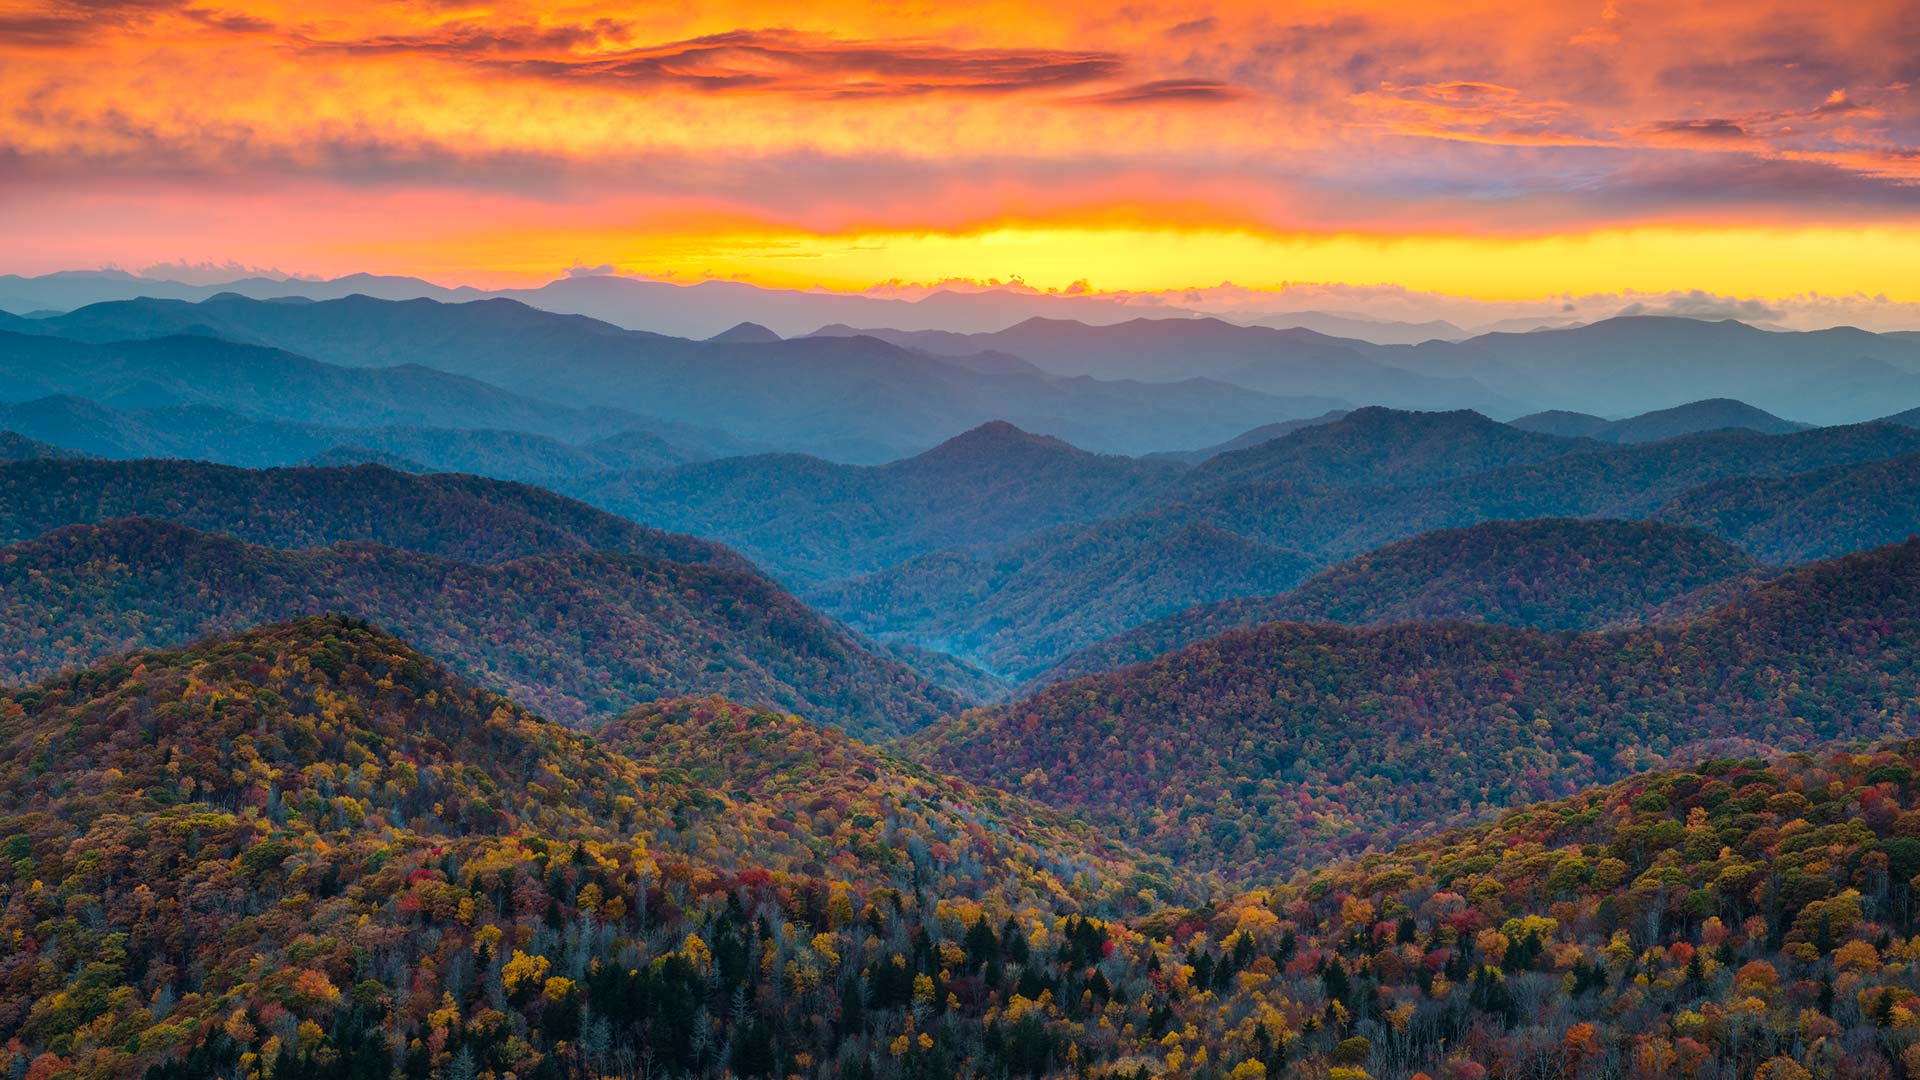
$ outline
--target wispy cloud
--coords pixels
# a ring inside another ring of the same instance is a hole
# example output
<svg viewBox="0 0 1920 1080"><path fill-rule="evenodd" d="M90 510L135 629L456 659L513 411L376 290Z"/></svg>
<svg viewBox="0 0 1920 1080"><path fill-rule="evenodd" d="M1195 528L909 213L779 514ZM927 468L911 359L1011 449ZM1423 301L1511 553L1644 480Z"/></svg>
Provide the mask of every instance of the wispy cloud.
<svg viewBox="0 0 1920 1080"><path fill-rule="evenodd" d="M302 39L306 49L366 53L419 53L451 58L483 70L565 84L642 91L775 94L830 99L851 99L948 94L996 95L1078 86L1118 76L1126 67L1123 57L1103 51L1017 48L963 48L927 42L856 40L778 29L746 29L653 45L613 49L593 48L622 33L625 27L606 22L589 26L496 29L454 25L434 34L338 40Z"/></svg>
<svg viewBox="0 0 1920 1080"><path fill-rule="evenodd" d="M1092 104L1128 106L1145 106L1187 103L1213 104L1233 101L1245 96L1245 91L1229 84L1211 79L1165 79L1125 86L1084 96L1077 100Z"/></svg>

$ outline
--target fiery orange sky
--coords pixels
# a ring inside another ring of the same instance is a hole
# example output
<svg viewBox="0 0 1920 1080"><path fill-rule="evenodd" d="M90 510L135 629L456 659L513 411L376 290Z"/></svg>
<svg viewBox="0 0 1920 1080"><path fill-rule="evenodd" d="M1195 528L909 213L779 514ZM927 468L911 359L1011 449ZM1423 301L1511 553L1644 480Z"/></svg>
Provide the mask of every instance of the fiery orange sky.
<svg viewBox="0 0 1920 1080"><path fill-rule="evenodd" d="M1912 3L1158 3L528 3L449 0L330 0L325 4L198 0L0 0L0 272L210 259L324 275L367 270L486 285L543 280L579 264L692 281L705 276L851 289L882 282L1020 278L1039 287L1150 290L1310 281L1378 283L1498 300L1565 292L1698 288L1741 297L1854 292L1920 301L1920 27Z"/></svg>

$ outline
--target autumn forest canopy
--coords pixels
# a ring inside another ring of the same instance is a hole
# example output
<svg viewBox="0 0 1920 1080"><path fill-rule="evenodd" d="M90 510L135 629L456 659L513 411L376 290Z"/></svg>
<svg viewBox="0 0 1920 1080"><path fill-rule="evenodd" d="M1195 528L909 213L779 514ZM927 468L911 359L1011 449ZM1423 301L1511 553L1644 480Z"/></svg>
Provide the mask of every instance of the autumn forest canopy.
<svg viewBox="0 0 1920 1080"><path fill-rule="evenodd" d="M1920 1080L1920 19L1902 2L1289 3L763 3L0 0L0 1080Z"/></svg>

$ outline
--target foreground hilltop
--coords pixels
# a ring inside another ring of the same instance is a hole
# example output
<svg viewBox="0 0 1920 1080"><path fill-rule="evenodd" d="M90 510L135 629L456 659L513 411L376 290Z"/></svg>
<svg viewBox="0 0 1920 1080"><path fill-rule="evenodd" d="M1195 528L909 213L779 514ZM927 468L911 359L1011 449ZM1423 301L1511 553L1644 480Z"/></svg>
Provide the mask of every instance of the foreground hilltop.
<svg viewBox="0 0 1920 1080"><path fill-rule="evenodd" d="M1671 1076L1898 1075L1908 1052L1896 1033L1920 1007L1907 970L1919 951L1910 878L1920 871L1920 744L1778 761L1711 759L1505 814L1499 821L1207 899L1115 842L1020 799L949 778L795 720L706 698L656 704L587 739L457 680L395 639L348 619L310 619L116 663L0 696L0 988L0 1063L21 1076L193 1080L268 1072L275 1077L602 1076L636 1069L715 1077L1194 1076L1521 1076Z"/></svg>
<svg viewBox="0 0 1920 1080"><path fill-rule="evenodd" d="M1905 1075L1920 1065L1920 1054L1908 1040L1885 1037L1920 1009L1910 971L1920 952L1913 907L1920 845L1911 832L1920 818L1920 742L1869 751L1798 754L1776 761L1713 759L1509 813L1502 820L1303 877L1197 916L1204 930L1227 935L1252 923L1247 910L1278 916L1266 939L1281 938L1284 976L1260 997L1296 996L1363 1042L1340 1044L1349 1062L1382 1077L1424 1068L1432 1076L1852 1077Z"/></svg>
<svg viewBox="0 0 1920 1080"><path fill-rule="evenodd" d="M397 640L350 619L300 620L169 653L145 653L0 697L0 930L12 945L0 962L0 1052L47 1075L124 1076L163 1061L162 1076L227 1076L243 1061L273 1064L275 1075L386 1075L394 1038L405 1073L510 1069L538 1077L603 1071L643 1053L663 1068L763 1076L787 1059L892 1061L886 1046L935 976L968 1002L946 1006L973 1018L1001 986L1077 1001L1106 924L1069 919L1074 952L1052 955L1058 918L1139 911L1141 890L1177 891L1120 847L1012 797L982 792L792 721L713 701L680 703L622 721L602 743L545 721L451 676ZM987 985L949 955L970 925L975 954L1004 939L1015 942ZM942 1035L911 1052L951 1063L961 1049ZM1057 1036L1036 1028L1037 1043L999 1055L1064 1052Z"/></svg>

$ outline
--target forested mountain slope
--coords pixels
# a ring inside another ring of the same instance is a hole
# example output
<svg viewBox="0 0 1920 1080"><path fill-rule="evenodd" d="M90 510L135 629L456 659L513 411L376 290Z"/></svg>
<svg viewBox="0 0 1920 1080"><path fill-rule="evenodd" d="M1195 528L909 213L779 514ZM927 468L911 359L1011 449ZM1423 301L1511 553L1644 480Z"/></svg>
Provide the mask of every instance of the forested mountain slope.
<svg viewBox="0 0 1920 1080"><path fill-rule="evenodd" d="M461 472L552 485L603 472L670 467L709 456L706 452L644 432L627 432L579 444L528 432L497 429L401 426L349 427L252 416L204 404L118 410L70 394L0 405L0 423L42 441L100 457L122 459L162 457L202 460L251 468L297 465L344 447L408 458L429 471Z"/></svg>
<svg viewBox="0 0 1920 1080"><path fill-rule="evenodd" d="M1920 453L1848 464L1780 477L1731 477L1688 491L1658 509L1657 517L1713 530L1752 550L1783 561L1813 558L1866 547L1920 532Z"/></svg>
<svg viewBox="0 0 1920 1080"><path fill-rule="evenodd" d="M797 840L793 861L833 867L832 876L855 877L875 857L885 866L895 857L870 839L850 812L878 806L924 843L972 849L971 859L1007 878L988 885L1018 889L1039 884L1057 892L1046 900L1070 906L1087 894L1072 887L1113 874L1116 867L1153 875L1161 891L1176 891L1170 865L1144 858L1079 821L992 786L977 786L794 716L707 696L658 702L635 709L594 731L595 744L667 776L680 778L775 817L803 807L820 807L807 826L790 832L773 827L731 857L742 862L768 861L758 849ZM930 860L930 850L908 852L913 862L946 876L919 883L939 895L960 895L983 886L963 879L957 859ZM722 861L726 854L703 850L704 859Z"/></svg>
<svg viewBox="0 0 1920 1080"><path fill-rule="evenodd" d="M0 430L0 462L26 461L30 460L75 458L83 455L71 450L35 440L13 430Z"/></svg>
<svg viewBox="0 0 1920 1080"><path fill-rule="evenodd" d="M0 930L11 944L0 960L0 1050L18 1069L83 1077L127 1076L160 1062L159 1078L228 1076L245 1059L283 1076L429 1075L446 1069L562 1076L644 1059L674 1070L761 1076L796 1059L856 1067L884 1060L921 980L967 996L925 1018L938 1036L906 1047L926 1076L950 1073L959 1055L1066 1057L1068 1018L1037 1014L1030 1039L1010 1051L1006 1031L984 1044L980 1010L1015 993L1085 985L1108 930L1065 914L1136 912L1148 881L1120 850L1004 795L976 814L969 787L926 776L888 783L889 760L819 735L818 752L875 774L800 805L769 775L745 791L704 787L681 769L643 764L458 681L398 641L351 620L307 619L169 653L147 653L0 697ZM711 702L681 707L711 761L745 757L757 744L755 717ZM987 984L950 970L938 942L974 923L996 942L1007 925L1019 947ZM1080 933L1079 951L1054 957L1049 931ZM72 899L86 919L57 916ZM789 748L794 769L810 752Z"/></svg>
<svg viewBox="0 0 1920 1080"><path fill-rule="evenodd" d="M1203 522L1170 531L1123 519L1133 530L1109 522L1062 527L982 558L946 552L924 555L879 573L811 589L802 594L811 602L865 633L886 640L900 639L946 650L1016 682L1032 677L1067 653L1169 611L1226 596L1269 593L1292 586L1312 571L1313 562L1301 554L1254 541Z"/></svg>
<svg viewBox="0 0 1920 1080"><path fill-rule="evenodd" d="M1355 410L1332 422L1301 427L1277 439L1217 455L1195 467L1187 479L1188 489L1201 489L1244 483L1279 480L1319 488L1413 486L1506 467L1528 464L1597 448L1586 441L1518 429L1471 411L1421 412L1371 407Z"/></svg>
<svg viewBox="0 0 1920 1080"><path fill-rule="evenodd" d="M1920 431L1895 424L1872 423L1771 436L1740 432L1711 433L1650 444L1570 454L1535 463L1498 468L1429 484L1326 491L1279 479L1219 487L1168 507L1139 512L1168 531L1201 519L1266 543L1287 546L1327 560L1342 559L1424 532L1488 521L1552 517L1638 517L1651 515L1669 501L1701 485L1731 477L1780 477L1833 466L1864 463L1920 452ZM1765 561L1790 561L1792 556L1761 548L1750 553ZM1901 533L1877 538L1880 544L1904 538ZM1819 551L1827 557L1855 549Z"/></svg>
<svg viewBox="0 0 1920 1080"><path fill-rule="evenodd" d="M1643 621L1700 589L1745 578L1759 569L1757 562L1725 540L1700 530L1653 522L1549 518L1485 524L1439 531L1392 544L1319 573L1291 591L1274 596L1240 598L1197 606L1157 619L1076 652L1045 673L1043 681L1054 682L1136 663L1228 630L1278 621L1343 623L1353 625L1440 619L1461 619L1550 630L1591 630Z"/></svg>
<svg viewBox="0 0 1920 1080"><path fill-rule="evenodd" d="M285 351L195 334L93 344L55 337L0 332L0 371L4 400L25 401L66 394L122 409L142 409L201 404L261 418L346 427L411 426L508 429L574 440L601 436L642 425L643 418L611 409L569 407L426 366L350 367L324 363Z"/></svg>
<svg viewBox="0 0 1920 1080"><path fill-rule="evenodd" d="M1253 926L1254 957L1279 938L1277 979L1260 994L1323 1007L1346 1035L1347 1061L1376 1075L1490 1076L1783 1078L1901 1076L1920 1064L1911 1042L1888 1035L1920 1006L1910 971L1920 954L1913 879L1919 869L1920 745L1908 742L1867 751L1798 754L1776 761L1714 759L1509 812L1501 820L1304 876L1188 918L1225 941ZM1202 950L1208 971L1222 966Z"/></svg>
<svg viewBox="0 0 1920 1080"><path fill-rule="evenodd" d="M1457 622L1398 624L1371 629L1285 622L1229 632L1131 668L1059 684L1025 701L967 714L912 737L911 750L936 766L978 778L994 777L1180 862L1243 874L1295 866L1433 830L1508 805L1555 796L1698 753L1721 739L1759 747L1807 747L1829 739L1895 736L1920 722L1920 544L1904 544L1818 564L1784 576L1691 623L1599 633L1558 633Z"/></svg>
<svg viewBox="0 0 1920 1080"><path fill-rule="evenodd" d="M361 542L297 551L274 550L148 518L62 528L32 541L0 548L0 681L36 679L134 648L179 646L201 637L306 615L341 613L373 620L481 684L565 722L592 722L649 700L697 692L723 694L805 714L874 739L911 731L966 703L798 602L769 580L744 568L686 563L616 551L567 550L527 556L491 566Z"/></svg>
<svg viewBox="0 0 1920 1080"><path fill-rule="evenodd" d="M578 488L582 497L634 519L724 540L788 581L803 582L868 572L935 550L982 550L1064 523L1106 517L1144 504L1173 485L1186 470L1178 463L1093 454L1000 421L974 429L921 454L881 466L850 466L797 455L767 455L693 464L662 473L600 478Z"/></svg>
<svg viewBox="0 0 1920 1080"><path fill-rule="evenodd" d="M1014 679L1031 678L1076 651L1115 633L1200 603L1269 595L1292 588L1318 569L1423 533L1501 520L1646 517L1693 488L1732 476L1778 477L1829 466L1866 463L1920 451L1920 432L1895 424L1868 424L1774 436L1729 431L1625 448L1570 442L1578 451L1442 480L1395 486L1321 487L1279 477L1207 486L1206 470L1241 455L1227 454L1194 469L1177 489L1128 514L1060 527L993 551L933 554L851 581L802 589L805 596L872 636L951 650ZM1323 478L1402 475L1409 467L1401 455L1365 449L1363 440L1335 439L1325 459L1304 452L1299 440L1325 437L1346 421L1294 433L1246 452L1258 469L1283 477L1305 465ZM1903 539L1911 533L1895 498L1890 513L1867 512L1821 524L1808 534L1835 533L1812 548L1765 542L1765 530L1755 530L1751 556L1773 563L1832 556ZM1509 446L1493 423L1466 414L1420 417L1364 409L1382 427L1416 433L1460 427L1489 433L1488 447ZM1901 472L1888 470L1884 483L1902 485ZM1448 469L1486 459L1470 453ZM1711 520L1679 519L1712 529Z"/></svg>
<svg viewBox="0 0 1920 1080"><path fill-rule="evenodd" d="M1519 809L1489 823L1200 903L1116 846L1022 801L941 777L795 721L707 699L657 704L589 740L460 683L395 640L352 621L315 618L0 694L0 933L0 1062L19 1075L207 1080L270 1066L275 1077L607 1074L647 1067L697 1076L869 1078L1090 1074L1124 1080L1167 1075L1674 1076L1898 1075L1908 1053L1897 1033L1920 1004L1911 982L1920 745L1761 762L1714 759Z"/></svg>
<svg viewBox="0 0 1920 1080"><path fill-rule="evenodd" d="M748 568L746 560L716 543L652 529L534 486L461 475L413 475L378 466L253 470L174 460L98 461L37 461L0 465L0 544L30 539L64 525L132 517L158 518L276 548L311 548L342 541L362 541L473 562L496 563L536 554L594 550L633 553L677 561Z"/></svg>

